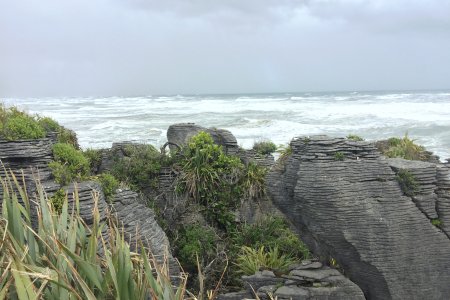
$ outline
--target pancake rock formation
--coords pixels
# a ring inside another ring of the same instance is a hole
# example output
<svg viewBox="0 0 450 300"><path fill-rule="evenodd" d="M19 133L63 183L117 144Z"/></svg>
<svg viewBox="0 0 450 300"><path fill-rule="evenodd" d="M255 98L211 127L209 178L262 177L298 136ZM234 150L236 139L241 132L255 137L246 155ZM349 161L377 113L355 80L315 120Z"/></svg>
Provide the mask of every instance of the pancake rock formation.
<svg viewBox="0 0 450 300"><path fill-rule="evenodd" d="M302 238L314 253L323 259L334 258L344 270L346 275L362 289L367 299L447 299L450 294L450 241L445 233L431 224L430 218L442 215L444 225L449 217L448 176L448 169L432 164L431 165L408 163L403 164L381 157L373 144L323 136L294 139L291 143L292 154L285 162L274 167L268 175L268 188L275 204L296 227ZM422 186L415 199L405 196L395 178L394 168L412 168ZM437 203L437 211L433 209L433 203Z"/></svg>

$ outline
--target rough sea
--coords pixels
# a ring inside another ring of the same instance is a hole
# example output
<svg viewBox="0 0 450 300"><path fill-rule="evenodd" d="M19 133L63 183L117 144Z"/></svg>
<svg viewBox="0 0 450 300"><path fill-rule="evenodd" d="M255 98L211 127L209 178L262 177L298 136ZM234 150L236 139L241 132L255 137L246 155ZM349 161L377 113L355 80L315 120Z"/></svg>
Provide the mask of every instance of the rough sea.
<svg viewBox="0 0 450 300"><path fill-rule="evenodd" d="M297 136L324 134L339 137L355 134L369 140L374 140L407 134L443 159L450 158L450 91L445 92L359 92L317 93L241 94L225 95L176 95L129 97L37 98L19 99L7 98L0 101L7 105L15 105L29 112L51 117L77 133L80 145L84 148L97 148L110 147L112 142L127 141L141 142L161 146L166 140L166 130L172 123L191 122L202 126L228 129L235 135L240 145L249 149L256 141L271 140L278 144L285 144Z"/></svg>

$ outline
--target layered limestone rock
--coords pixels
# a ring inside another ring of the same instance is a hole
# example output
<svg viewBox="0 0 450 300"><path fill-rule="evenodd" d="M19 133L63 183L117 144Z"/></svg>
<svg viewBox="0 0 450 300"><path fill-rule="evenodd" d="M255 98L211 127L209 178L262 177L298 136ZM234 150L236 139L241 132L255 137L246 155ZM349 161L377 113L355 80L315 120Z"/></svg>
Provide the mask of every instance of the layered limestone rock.
<svg viewBox="0 0 450 300"><path fill-rule="evenodd" d="M215 143L222 146L226 154L236 154L238 150L237 140L231 132L225 129L207 128L202 127L193 123L181 123L169 126L167 133L167 138L169 143L174 144L181 146L186 145L190 138L202 131L209 133L213 139Z"/></svg>
<svg viewBox="0 0 450 300"><path fill-rule="evenodd" d="M338 271L322 265L320 262L316 262L306 260L296 265L292 266L287 274L282 274L269 270L262 270L251 276L243 276L242 278L247 289L246 291L221 295L218 299L223 300L254 298L255 293L258 299L301 300L327 299L340 300L361 300L365 299L364 294L358 286L345 277Z"/></svg>
<svg viewBox="0 0 450 300"><path fill-rule="evenodd" d="M303 239L314 253L324 258L333 257L345 271L346 275L361 288L368 299L445 299L450 293L450 241L445 234L431 224L429 220L409 197L404 196L386 159L382 158L371 143L331 138L322 136L295 139L291 143L293 153L283 167L273 168L268 177L268 188L275 204L295 225ZM426 184L423 192L430 192L430 187Z"/></svg>

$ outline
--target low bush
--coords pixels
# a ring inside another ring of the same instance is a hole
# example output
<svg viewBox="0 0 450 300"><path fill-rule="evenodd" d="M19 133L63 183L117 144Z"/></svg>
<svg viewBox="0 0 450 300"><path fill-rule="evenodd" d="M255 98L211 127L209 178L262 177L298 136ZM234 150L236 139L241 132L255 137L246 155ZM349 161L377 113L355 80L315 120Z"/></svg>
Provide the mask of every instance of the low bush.
<svg viewBox="0 0 450 300"><path fill-rule="evenodd" d="M14 107L6 108L4 106L0 106L0 136L8 140L31 139L37 139L45 137L46 133L45 129L40 125L36 118L25 113L21 111Z"/></svg>
<svg viewBox="0 0 450 300"><path fill-rule="evenodd" d="M125 149L124 157L120 158L116 157L113 169L111 170L111 174L120 181L127 183L134 191L141 191L150 188L156 188L158 183L158 177L161 167L161 154L156 148L151 145L127 145Z"/></svg>
<svg viewBox="0 0 450 300"><path fill-rule="evenodd" d="M55 181L63 185L65 185L75 180L82 179L89 175L90 169L88 160L81 151L77 150L70 144L57 143L53 147L53 151L54 161L49 164L49 166L52 171L55 178Z"/></svg>
<svg viewBox="0 0 450 300"><path fill-rule="evenodd" d="M409 160L426 160L429 158L429 154L427 154L424 147L415 143L414 140L410 139L407 134L402 138L397 138L395 137L388 139L388 148L383 150L383 154L390 158L397 157Z"/></svg>
<svg viewBox="0 0 450 300"><path fill-rule="evenodd" d="M185 271L193 272L197 272L197 256L201 266L204 266L215 258L216 254L216 248L217 238L214 229L196 224L183 227L179 232L179 239L175 241L175 253Z"/></svg>
<svg viewBox="0 0 450 300"><path fill-rule="evenodd" d="M405 195L410 196L410 197L416 195L419 190L419 185L416 180L414 176L410 171L406 170L399 170L396 176L397 177L395 177L399 184L401 189Z"/></svg>
<svg viewBox="0 0 450 300"><path fill-rule="evenodd" d="M90 167L92 173L96 174L100 166L102 159L101 151L94 149L89 148L83 151L83 155L88 159Z"/></svg>
<svg viewBox="0 0 450 300"><path fill-rule="evenodd" d="M310 257L310 253L307 247L289 227L288 223L280 217L266 216L260 219L256 222L252 224L244 224L239 226L234 233L232 237L232 244L239 248L242 246L247 246L256 249L261 247L272 248L279 248L280 253L289 255L298 259L306 259Z"/></svg>
<svg viewBox="0 0 450 300"><path fill-rule="evenodd" d="M256 153L262 155L266 155L274 153L277 149L277 147L273 142L269 141L259 141L261 142L257 142L254 144L252 149L255 150Z"/></svg>
<svg viewBox="0 0 450 300"><path fill-rule="evenodd" d="M100 183L102 188L103 194L104 194L107 201L111 202L113 199L117 189L119 188L119 183L116 178L112 175L108 173L103 173L98 176L98 180Z"/></svg>
<svg viewBox="0 0 450 300"><path fill-rule="evenodd" d="M240 183L244 194L247 198L252 200L261 199L266 197L266 192L265 179L269 169L260 166L253 162L251 162L246 166L241 178Z"/></svg>
<svg viewBox="0 0 450 300"><path fill-rule="evenodd" d="M60 214L62 212L63 204L67 197L66 192L64 189L58 189L49 199L49 201L52 207L54 212L56 212Z"/></svg>
<svg viewBox="0 0 450 300"><path fill-rule="evenodd" d="M361 137L357 135L352 134L348 134L346 138L350 140L357 141L363 141L365 140Z"/></svg>
<svg viewBox="0 0 450 300"><path fill-rule="evenodd" d="M262 269L267 269L272 270L276 272L282 273L286 273L289 266L299 261L289 255L281 254L277 247L267 249L263 246L256 249L245 246L243 246L240 253L237 258L235 264L244 275L251 275Z"/></svg>

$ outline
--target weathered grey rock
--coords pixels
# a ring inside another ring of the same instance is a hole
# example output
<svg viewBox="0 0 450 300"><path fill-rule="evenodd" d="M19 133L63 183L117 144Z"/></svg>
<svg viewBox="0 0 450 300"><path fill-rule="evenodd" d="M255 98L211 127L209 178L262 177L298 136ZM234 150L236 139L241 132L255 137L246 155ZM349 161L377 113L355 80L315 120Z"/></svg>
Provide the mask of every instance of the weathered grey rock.
<svg viewBox="0 0 450 300"><path fill-rule="evenodd" d="M253 295L247 291L241 291L239 292L233 292L225 294L222 294L217 297L217 300L237 300L250 299L254 299Z"/></svg>
<svg viewBox="0 0 450 300"><path fill-rule="evenodd" d="M268 178L268 188L276 206L294 223L302 238L313 252L321 257L333 257L345 271L346 275L361 288L368 299L445 299L450 292L450 239L431 224L429 220L409 198L404 196L387 161L381 157L372 144L320 136L296 139L290 143L294 154L288 159L285 168L273 168Z"/></svg>
<svg viewBox="0 0 450 300"><path fill-rule="evenodd" d="M212 137L215 143L219 145L223 146L224 151L228 154L236 154L238 150L237 140L232 133L227 130L221 129L209 128L205 128L200 126L193 123L182 123L169 126L167 133L167 138L169 143L173 143L180 146L186 145L190 138L202 131L209 133Z"/></svg>

